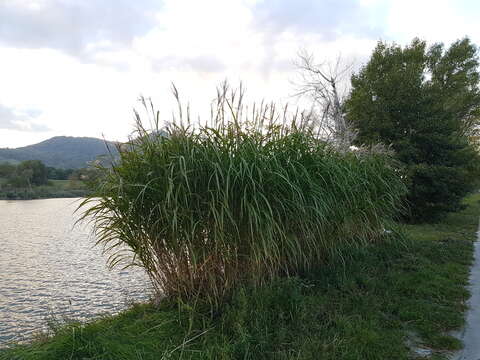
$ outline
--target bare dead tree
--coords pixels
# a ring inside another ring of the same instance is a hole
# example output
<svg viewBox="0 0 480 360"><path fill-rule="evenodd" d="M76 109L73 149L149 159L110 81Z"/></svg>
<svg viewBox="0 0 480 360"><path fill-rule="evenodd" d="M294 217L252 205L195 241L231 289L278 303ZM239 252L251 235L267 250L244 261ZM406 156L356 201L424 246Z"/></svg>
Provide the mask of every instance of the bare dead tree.
<svg viewBox="0 0 480 360"><path fill-rule="evenodd" d="M356 133L353 128L346 120L343 108L344 103L348 90L345 85L349 80L353 67L353 63L347 63L342 60L341 56L338 56L335 62L315 63L313 55L301 50L298 55L298 61L295 63L299 72L300 79L296 85L297 91L295 95L300 97L309 96L313 101L312 112L317 118L317 123L321 133L328 140L332 141L339 149L346 150L350 147L355 137Z"/></svg>

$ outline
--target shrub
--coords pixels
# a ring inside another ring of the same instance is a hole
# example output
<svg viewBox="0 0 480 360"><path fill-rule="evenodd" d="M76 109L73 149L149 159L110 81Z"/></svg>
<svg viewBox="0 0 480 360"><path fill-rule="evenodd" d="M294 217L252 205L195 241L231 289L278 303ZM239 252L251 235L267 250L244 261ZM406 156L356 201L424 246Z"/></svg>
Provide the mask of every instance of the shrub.
<svg viewBox="0 0 480 360"><path fill-rule="evenodd" d="M410 210L410 218L416 222L441 220L447 212L457 211L463 208L461 201L469 192L474 190L474 182L469 181L469 173L464 169L457 167L438 166L434 165L421 164L409 166L409 189L408 200L411 205Z"/></svg>
<svg viewBox="0 0 480 360"><path fill-rule="evenodd" d="M262 105L254 110L250 119L246 116L240 99L226 97L226 90L220 93L216 111L209 124L194 126L187 117L185 126L181 116L163 131L159 131L157 111L153 133L145 130L137 113L137 134L135 139L120 147L120 158L109 167L99 167L103 173L96 189L81 205L85 207L84 218L92 218L98 242L110 253L109 262L111 267L126 260L145 269L158 293L187 300L197 296L215 306L239 283L260 284L279 275L290 275L319 265L331 254L346 246L357 246L377 240L383 235L383 225L398 213L405 189L395 164L387 155L363 151L355 153L341 153L322 141L311 122L299 115L278 114L273 106Z"/></svg>

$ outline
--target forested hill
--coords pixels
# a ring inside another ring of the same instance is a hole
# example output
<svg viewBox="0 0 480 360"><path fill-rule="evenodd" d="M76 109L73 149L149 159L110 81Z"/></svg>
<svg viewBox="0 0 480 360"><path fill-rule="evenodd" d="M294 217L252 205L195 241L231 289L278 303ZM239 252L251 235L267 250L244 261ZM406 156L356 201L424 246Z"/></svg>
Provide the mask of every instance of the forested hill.
<svg viewBox="0 0 480 360"><path fill-rule="evenodd" d="M87 166L87 162L97 159L100 156L108 154L107 145L105 141L97 138L57 136L39 143L23 147L11 149L7 148L0 149L0 161L18 162L26 160L41 160L45 165L58 168L81 168ZM116 153L116 149L113 142L107 142L109 147L112 152Z"/></svg>

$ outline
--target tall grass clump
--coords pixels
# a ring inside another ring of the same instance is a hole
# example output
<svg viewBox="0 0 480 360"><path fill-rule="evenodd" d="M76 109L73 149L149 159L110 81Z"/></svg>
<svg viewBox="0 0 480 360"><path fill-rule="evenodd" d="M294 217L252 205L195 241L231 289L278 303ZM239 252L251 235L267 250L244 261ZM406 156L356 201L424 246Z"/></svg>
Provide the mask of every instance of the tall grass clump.
<svg viewBox="0 0 480 360"><path fill-rule="evenodd" d="M158 114L150 103L144 102L149 111L153 125L153 131L146 130L137 112L137 129L130 143L120 146L120 158L109 167L102 167L103 177L95 191L84 202L84 218L92 219L98 242L110 255L111 266L125 261L145 268L157 293L185 300L199 298L215 306L238 284L261 284L279 275L291 275L316 267L332 254L350 246L363 246L380 238L385 224L398 214L405 189L397 168L388 155L369 151L341 152L322 140L312 119L297 113L289 115L287 111L278 112L273 105L261 104L250 109L242 106L242 93L228 92L226 87L220 90L209 121L193 124L188 113L180 104L178 114L168 126L160 128Z"/></svg>

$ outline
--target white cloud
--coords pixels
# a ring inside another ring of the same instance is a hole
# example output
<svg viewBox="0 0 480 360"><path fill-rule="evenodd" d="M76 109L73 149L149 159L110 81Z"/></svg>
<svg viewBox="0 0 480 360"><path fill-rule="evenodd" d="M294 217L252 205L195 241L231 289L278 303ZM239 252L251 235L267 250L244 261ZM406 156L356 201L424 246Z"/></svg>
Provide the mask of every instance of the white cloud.
<svg viewBox="0 0 480 360"><path fill-rule="evenodd" d="M391 0L387 15L386 30L389 39L402 43L409 43L414 37L418 37L431 43L436 42L450 43L465 36L469 36L472 40L476 42L480 41L480 30L478 27L478 14L480 14L480 5L477 1L461 0Z"/></svg>
<svg viewBox="0 0 480 360"><path fill-rule="evenodd" d="M174 107L174 101L170 93L170 82L175 82L185 102L190 101L193 113L207 114L210 102L215 95L215 86L227 77L234 84L241 80L246 84L248 98L297 102L288 96L293 93L291 82L295 77L294 59L301 48L315 53L317 60L333 60L339 54L360 64L367 59L378 39L406 43L416 35L431 41L451 41L468 34L475 41L480 41L480 32L475 23L480 7L475 1L459 0L418 1L404 0L288 1L284 0L206 0L202 1L184 0L104 0L0 0L0 104L8 104L10 109L38 109L39 113L21 115L30 117L31 122L51 128L49 132L39 133L25 127L21 130L0 129L0 147L22 145L53 135L104 136L110 139L124 140L133 126L132 108L140 94L152 97L166 120Z"/></svg>
<svg viewBox="0 0 480 360"><path fill-rule="evenodd" d="M35 120L40 114L39 110L33 109L17 109L13 108L0 104L0 129L5 130L27 131L34 132L44 132L49 130L47 126L35 122Z"/></svg>
<svg viewBox="0 0 480 360"><path fill-rule="evenodd" d="M382 29L367 21L369 14L369 8L357 0L344 0L340 1L332 0L315 1L307 0L298 0L294 1L286 0L275 0L265 1L258 2L254 9L256 27L259 32L268 32L277 34L285 31L289 31L301 34L315 34L320 38L324 40L334 41L340 36L345 36L351 34L355 34L361 37L364 36L377 37L382 34Z"/></svg>
<svg viewBox="0 0 480 360"><path fill-rule="evenodd" d="M95 45L99 45L113 49L129 45L135 37L144 34L155 25L154 13L161 8L161 2L154 0L105 0L101 1L83 0L3 0L0 4L0 42L8 46L21 47L33 49L46 48L57 49L89 61L91 56L95 55Z"/></svg>

